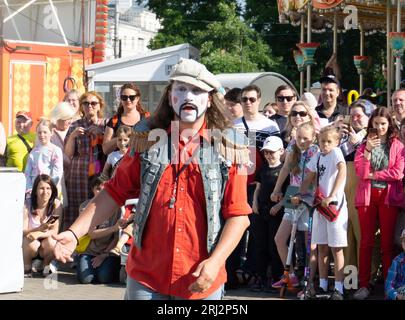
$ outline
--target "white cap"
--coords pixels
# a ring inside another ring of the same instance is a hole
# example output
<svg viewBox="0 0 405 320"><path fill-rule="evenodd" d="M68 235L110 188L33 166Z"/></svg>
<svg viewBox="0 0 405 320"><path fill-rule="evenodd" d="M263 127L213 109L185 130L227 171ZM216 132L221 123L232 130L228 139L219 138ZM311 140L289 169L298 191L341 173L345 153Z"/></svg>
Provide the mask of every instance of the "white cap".
<svg viewBox="0 0 405 320"><path fill-rule="evenodd" d="M314 95L313 94L308 92L304 92L301 96L299 100L305 102L311 109L315 109L318 104L316 99Z"/></svg>
<svg viewBox="0 0 405 320"><path fill-rule="evenodd" d="M190 59L181 58L177 64L173 67L170 76L170 80L174 81L178 81L190 84L195 86L207 92L214 90L220 90L221 86L215 75L208 71L205 66L198 62L194 60Z"/></svg>
<svg viewBox="0 0 405 320"><path fill-rule="evenodd" d="M282 140L279 137L275 136L271 136L267 138L266 139L263 144L263 146L261 149L261 151L266 150L272 151L274 152L284 148Z"/></svg>

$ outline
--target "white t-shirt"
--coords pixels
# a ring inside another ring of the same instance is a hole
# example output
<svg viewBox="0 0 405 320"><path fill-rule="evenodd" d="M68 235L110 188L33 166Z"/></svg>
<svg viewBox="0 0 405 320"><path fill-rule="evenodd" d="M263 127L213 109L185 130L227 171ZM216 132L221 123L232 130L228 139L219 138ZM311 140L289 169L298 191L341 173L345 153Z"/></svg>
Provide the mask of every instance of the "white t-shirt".
<svg viewBox="0 0 405 320"><path fill-rule="evenodd" d="M107 163L108 163L112 166L113 166L125 155L118 151L113 151L115 152L110 153L107 158Z"/></svg>
<svg viewBox="0 0 405 320"><path fill-rule="evenodd" d="M279 135L280 131L278 126L276 122L268 118L261 114L259 114L256 119L252 120L245 120L250 132L256 132L256 147L261 148L265 139L271 135ZM243 118L239 118L234 121L234 128L241 131L247 131L243 122Z"/></svg>
<svg viewBox="0 0 405 320"><path fill-rule="evenodd" d="M321 192L326 196L328 196L332 190L336 180L338 172L337 167L340 162L346 163L342 152L339 147L335 147L332 151L325 155L321 153L316 156L312 157L307 166L308 169L313 172L317 172L319 176L319 187ZM346 176L344 181L339 188L337 192L334 200L338 201L338 207L342 206L342 198L344 202L343 204L346 205L346 201L344 195L344 189L346 182ZM319 165L318 162L318 157L319 159Z"/></svg>

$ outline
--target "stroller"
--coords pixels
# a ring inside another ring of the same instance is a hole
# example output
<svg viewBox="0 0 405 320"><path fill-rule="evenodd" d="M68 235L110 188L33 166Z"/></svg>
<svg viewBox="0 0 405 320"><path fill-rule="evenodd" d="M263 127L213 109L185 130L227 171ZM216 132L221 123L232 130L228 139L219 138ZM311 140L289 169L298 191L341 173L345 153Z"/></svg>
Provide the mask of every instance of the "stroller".
<svg viewBox="0 0 405 320"><path fill-rule="evenodd" d="M132 237L129 238L129 239L121 249L120 252L120 262L121 266L119 274L119 279L120 283L125 284L126 282L127 276L126 269L125 269L128 256L132 242ZM137 202L138 204L138 200L137 198L135 199L130 199L126 200L122 217L127 219L131 214L135 214L136 208ZM133 223L133 222L132 218L128 223L128 224ZM121 230L120 233L120 237L122 233L122 231Z"/></svg>

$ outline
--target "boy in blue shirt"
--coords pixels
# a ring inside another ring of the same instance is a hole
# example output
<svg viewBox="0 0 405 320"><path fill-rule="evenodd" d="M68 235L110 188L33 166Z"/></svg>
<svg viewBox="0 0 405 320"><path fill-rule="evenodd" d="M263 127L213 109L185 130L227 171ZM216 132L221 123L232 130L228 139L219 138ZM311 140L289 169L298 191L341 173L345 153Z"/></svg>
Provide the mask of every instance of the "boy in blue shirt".
<svg viewBox="0 0 405 320"><path fill-rule="evenodd" d="M385 284L385 291L386 299L391 300L405 300L405 229L403 229L400 240L401 240L401 244L404 251L396 257L394 259L389 269Z"/></svg>

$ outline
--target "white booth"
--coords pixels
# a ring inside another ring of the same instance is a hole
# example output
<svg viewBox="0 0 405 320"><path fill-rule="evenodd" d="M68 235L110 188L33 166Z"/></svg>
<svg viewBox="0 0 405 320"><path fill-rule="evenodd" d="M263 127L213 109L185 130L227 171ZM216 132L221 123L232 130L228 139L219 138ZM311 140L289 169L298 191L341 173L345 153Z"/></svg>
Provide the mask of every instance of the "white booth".
<svg viewBox="0 0 405 320"><path fill-rule="evenodd" d="M189 44L182 44L152 51L145 54L126 57L87 66L86 69L88 80L88 86L89 90L94 90L102 94L107 106L104 115L108 117L115 113L119 100L119 89L124 83L133 82L140 88L143 107L152 112L156 107L168 82L169 77L172 67L182 58L199 60L199 50Z"/></svg>
<svg viewBox="0 0 405 320"><path fill-rule="evenodd" d="M24 283L24 272L22 248L23 230L23 211L26 181L24 174L20 172L15 168L0 168L0 253L0 293L13 292L22 291Z"/></svg>

